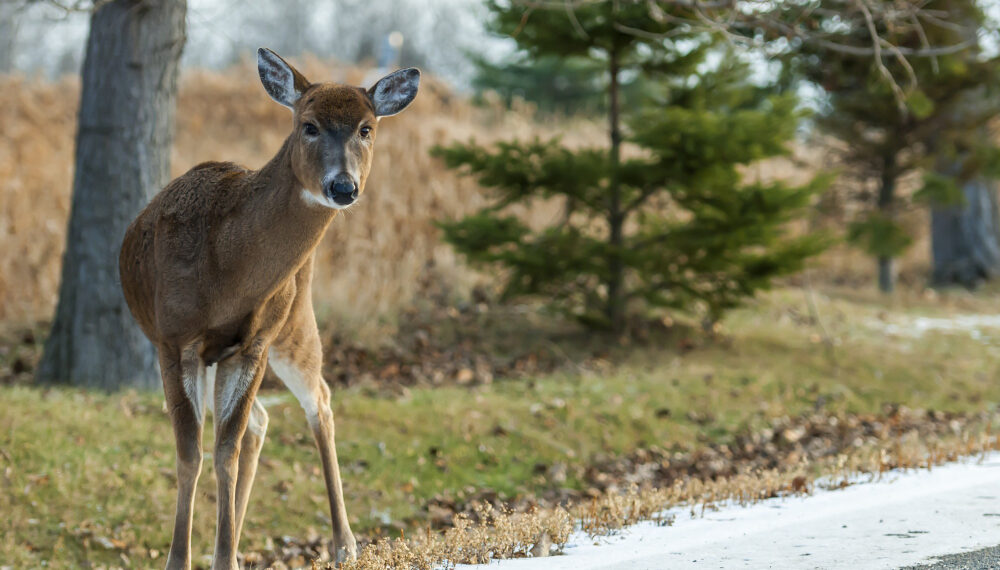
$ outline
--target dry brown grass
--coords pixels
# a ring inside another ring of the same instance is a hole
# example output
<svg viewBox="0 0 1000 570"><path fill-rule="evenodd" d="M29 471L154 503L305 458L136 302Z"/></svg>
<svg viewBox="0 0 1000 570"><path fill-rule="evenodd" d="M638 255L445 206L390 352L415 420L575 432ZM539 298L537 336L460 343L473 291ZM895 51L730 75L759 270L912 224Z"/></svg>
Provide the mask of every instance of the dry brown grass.
<svg viewBox="0 0 1000 570"><path fill-rule="evenodd" d="M567 542L573 529L572 516L566 509L559 508L523 513L496 510L489 503L477 508L475 521L464 515L456 516L454 526L442 532L426 530L411 538L382 539L363 548L357 560L341 565L342 570L428 570L441 567L447 568L457 564L486 564L493 560L526 556L554 546L558 549Z"/></svg>
<svg viewBox="0 0 1000 570"><path fill-rule="evenodd" d="M440 240L433 221L472 211L484 202L475 182L450 172L427 152L435 144L472 138L482 141L566 131L569 141L583 142L601 134L600 126L579 123L559 126L540 124L528 108L506 113L498 106L477 109L432 78L425 78L420 95L408 111L383 122L368 188L359 204L335 220L320 250L315 292L318 309L335 323L357 332L378 334L380 327L416 298L430 292L448 295L465 291L473 277ZM75 77L53 82L17 77L0 77L0 241L0 322L24 324L47 318L55 306L71 189L74 139L79 82ZM291 126L289 113L266 96L251 65L246 64L222 73L197 71L184 75L180 90L176 140L172 152L173 175L177 175L206 160L228 160L259 168L279 147ZM330 65L315 59L295 62L314 80L325 78L357 84L372 82L371 71ZM543 208L530 214L543 219L554 214Z"/></svg>
<svg viewBox="0 0 1000 570"><path fill-rule="evenodd" d="M16 78L0 78L0 244L0 321L25 322L48 316L53 308L58 288L60 259L63 251L73 162L73 137L75 128L78 86L75 80L65 80L55 84Z"/></svg>

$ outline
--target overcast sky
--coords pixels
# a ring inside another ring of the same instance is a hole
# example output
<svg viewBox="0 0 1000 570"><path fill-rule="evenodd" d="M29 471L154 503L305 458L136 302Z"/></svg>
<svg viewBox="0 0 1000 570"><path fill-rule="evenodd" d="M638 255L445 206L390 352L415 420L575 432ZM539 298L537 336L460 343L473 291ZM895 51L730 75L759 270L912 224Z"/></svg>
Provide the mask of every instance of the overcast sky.
<svg viewBox="0 0 1000 570"><path fill-rule="evenodd" d="M420 66L461 86L467 83L472 71L466 55L469 51L497 53L511 49L505 41L490 36L483 28L484 9L478 0L188 0L188 38L183 61L184 66L222 68L244 57L253 57L257 46L268 46L287 56L310 52L348 62L364 59L376 62L386 53L388 35L395 30L403 34L403 46L391 63ZM17 70L51 76L78 72L87 35L88 15L82 14L64 15L47 6L37 6L18 15L15 38L14 65Z"/></svg>
<svg viewBox="0 0 1000 570"><path fill-rule="evenodd" d="M188 39L182 64L189 67L223 68L243 58L253 58L256 47L265 46L291 57L307 52L351 63L362 61L384 63L389 34L395 31L403 35L403 46L388 66L414 65L448 80L460 89L467 86L473 71L467 56L470 52L496 57L512 50L512 41L491 36L484 29L485 10L481 0L188 0ZM27 73L40 73L51 77L79 71L88 29L88 15L83 13L66 15L43 2L19 13L15 21L14 68ZM1000 18L1000 0L982 0L982 4L995 22ZM0 20L8 18L12 0L0 0ZM1000 50L995 37L983 38L987 51ZM0 25L0 35L9 28Z"/></svg>

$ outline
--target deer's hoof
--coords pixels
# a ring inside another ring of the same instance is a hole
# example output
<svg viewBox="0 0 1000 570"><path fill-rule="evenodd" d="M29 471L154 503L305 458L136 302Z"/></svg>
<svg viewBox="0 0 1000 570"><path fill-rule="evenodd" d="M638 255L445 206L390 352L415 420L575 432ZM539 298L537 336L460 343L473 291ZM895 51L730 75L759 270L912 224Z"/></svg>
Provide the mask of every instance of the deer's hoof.
<svg viewBox="0 0 1000 570"><path fill-rule="evenodd" d="M352 561L357 559L357 545L353 534L348 533L347 535L339 539L334 539L334 561L338 564L348 561Z"/></svg>

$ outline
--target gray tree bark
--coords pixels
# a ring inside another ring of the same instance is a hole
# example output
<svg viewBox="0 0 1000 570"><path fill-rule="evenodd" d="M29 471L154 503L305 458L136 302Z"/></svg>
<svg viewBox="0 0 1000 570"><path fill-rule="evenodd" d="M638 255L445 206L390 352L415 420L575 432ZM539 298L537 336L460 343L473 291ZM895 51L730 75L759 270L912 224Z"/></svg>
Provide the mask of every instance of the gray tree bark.
<svg viewBox="0 0 1000 570"><path fill-rule="evenodd" d="M619 335L623 333L625 328L625 268L622 251L625 216L622 210L621 185L618 171L621 161L621 152L622 136L620 124L620 116L619 55L616 49L612 48L609 54L609 120L610 154L612 169L609 187L608 216L610 255L608 261L609 276L607 282L607 315L612 332Z"/></svg>
<svg viewBox="0 0 1000 570"><path fill-rule="evenodd" d="M19 6L11 2L4 2L0 0L0 74L6 74L13 71L18 25Z"/></svg>
<svg viewBox="0 0 1000 570"><path fill-rule="evenodd" d="M883 168L881 176L877 205L881 213L892 219L895 206L895 192L898 174L896 170L897 163L895 154L889 153L883 159ZM895 284L895 270L893 257L888 256L878 256L877 260L878 274L878 285L881 292L886 293L893 292Z"/></svg>
<svg viewBox="0 0 1000 570"><path fill-rule="evenodd" d="M169 160L174 128L179 61L185 39L186 0L116 0L102 5L93 13L83 66L72 203L57 311L38 372L38 381L111 389L125 387L156 388L159 384L155 351L131 316L122 295L118 275L117 257L125 229L148 200L169 181Z"/></svg>
<svg viewBox="0 0 1000 570"><path fill-rule="evenodd" d="M933 207L931 219L933 268L931 281L936 285L960 285L971 288L1000 274L1000 217L998 211L995 183L981 178L973 178L961 184L965 200L963 205Z"/></svg>

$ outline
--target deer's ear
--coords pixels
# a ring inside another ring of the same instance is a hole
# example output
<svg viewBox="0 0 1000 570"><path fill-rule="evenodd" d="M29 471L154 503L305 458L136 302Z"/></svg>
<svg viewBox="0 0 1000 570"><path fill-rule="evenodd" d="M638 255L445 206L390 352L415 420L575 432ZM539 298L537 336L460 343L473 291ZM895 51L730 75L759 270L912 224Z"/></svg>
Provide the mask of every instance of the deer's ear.
<svg viewBox="0 0 1000 570"><path fill-rule="evenodd" d="M375 113L377 117L394 115L405 109L414 99L418 90L420 78L420 71L415 68L408 68L391 73L379 80L368 92L375 106Z"/></svg>
<svg viewBox="0 0 1000 570"><path fill-rule="evenodd" d="M268 94L277 102L292 109L294 104L311 83L306 78L277 54L266 48L258 48L258 70L261 81Z"/></svg>

